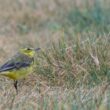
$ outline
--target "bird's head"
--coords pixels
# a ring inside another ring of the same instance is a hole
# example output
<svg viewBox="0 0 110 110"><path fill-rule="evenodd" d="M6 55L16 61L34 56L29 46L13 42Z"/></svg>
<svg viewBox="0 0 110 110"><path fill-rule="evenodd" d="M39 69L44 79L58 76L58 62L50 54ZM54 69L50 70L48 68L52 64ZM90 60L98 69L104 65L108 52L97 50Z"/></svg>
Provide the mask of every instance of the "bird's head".
<svg viewBox="0 0 110 110"><path fill-rule="evenodd" d="M22 48L24 49L20 49L20 51L21 53L26 55L30 57L34 57L34 56L36 52L37 51L41 49L39 48L36 49L32 48Z"/></svg>

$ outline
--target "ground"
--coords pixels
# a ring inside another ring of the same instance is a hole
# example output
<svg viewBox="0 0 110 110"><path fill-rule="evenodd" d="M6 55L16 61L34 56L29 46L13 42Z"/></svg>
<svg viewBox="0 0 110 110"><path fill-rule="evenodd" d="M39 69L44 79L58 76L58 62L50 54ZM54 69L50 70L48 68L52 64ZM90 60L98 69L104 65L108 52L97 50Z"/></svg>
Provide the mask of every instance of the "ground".
<svg viewBox="0 0 110 110"><path fill-rule="evenodd" d="M24 79L19 80L18 85L18 95L13 86L13 80L0 76L0 110L109 110L110 108L110 56L110 14L109 16L110 8L110 0L103 1L105 0L69 0L32 0L6 0L4 1L0 0L0 63L1 65L15 54L19 49L25 47L40 47L41 51L38 52L35 57L35 67L33 71L29 76Z"/></svg>

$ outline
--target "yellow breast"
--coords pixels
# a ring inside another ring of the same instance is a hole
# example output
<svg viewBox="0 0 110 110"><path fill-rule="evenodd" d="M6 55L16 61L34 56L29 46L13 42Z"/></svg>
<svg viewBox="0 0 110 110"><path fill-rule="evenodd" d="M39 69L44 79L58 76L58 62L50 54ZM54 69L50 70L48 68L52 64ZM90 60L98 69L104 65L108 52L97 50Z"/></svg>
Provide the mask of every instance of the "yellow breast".
<svg viewBox="0 0 110 110"><path fill-rule="evenodd" d="M31 65L30 67L18 69L19 70L14 70L1 73L1 75L8 77L15 80L22 79L20 78L25 78L28 74L32 72L33 68Z"/></svg>

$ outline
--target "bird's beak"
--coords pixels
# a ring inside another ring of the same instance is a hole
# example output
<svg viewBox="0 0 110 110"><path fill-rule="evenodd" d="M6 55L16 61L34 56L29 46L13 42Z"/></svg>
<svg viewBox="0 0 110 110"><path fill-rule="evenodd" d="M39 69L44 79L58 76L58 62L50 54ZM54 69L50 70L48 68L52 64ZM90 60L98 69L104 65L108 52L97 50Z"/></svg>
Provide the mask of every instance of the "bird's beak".
<svg viewBox="0 0 110 110"><path fill-rule="evenodd" d="M42 48L36 48L35 50L36 52L40 50Z"/></svg>

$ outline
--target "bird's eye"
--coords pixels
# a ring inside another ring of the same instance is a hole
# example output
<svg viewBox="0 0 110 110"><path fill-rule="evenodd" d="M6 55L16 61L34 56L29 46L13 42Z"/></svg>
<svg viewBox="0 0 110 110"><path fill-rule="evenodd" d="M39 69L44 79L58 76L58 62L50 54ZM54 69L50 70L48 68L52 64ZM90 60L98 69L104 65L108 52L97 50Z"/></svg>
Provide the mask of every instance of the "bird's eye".
<svg viewBox="0 0 110 110"><path fill-rule="evenodd" d="M32 50L29 48L27 48L27 50Z"/></svg>

